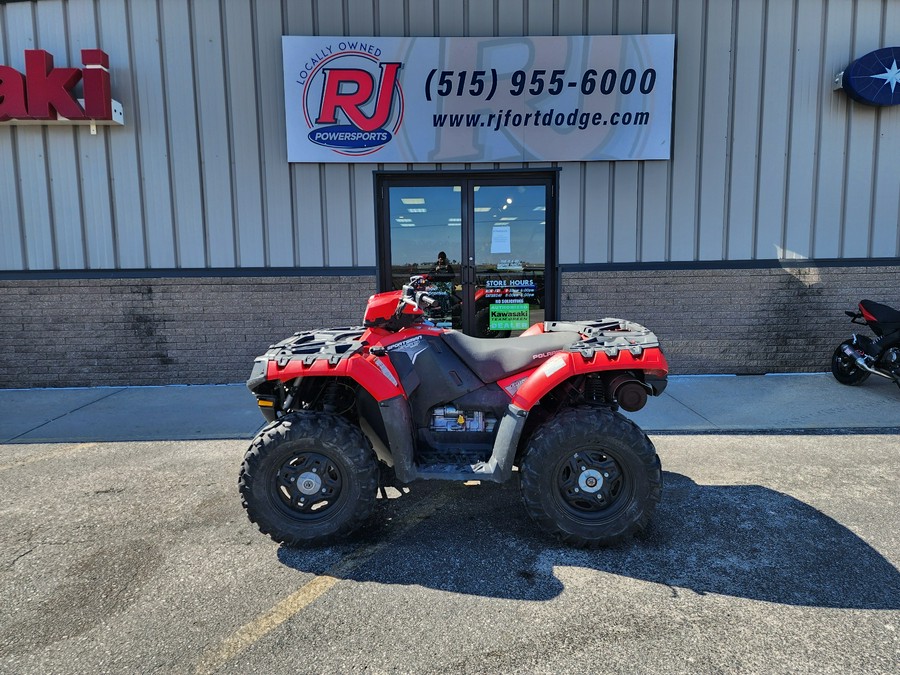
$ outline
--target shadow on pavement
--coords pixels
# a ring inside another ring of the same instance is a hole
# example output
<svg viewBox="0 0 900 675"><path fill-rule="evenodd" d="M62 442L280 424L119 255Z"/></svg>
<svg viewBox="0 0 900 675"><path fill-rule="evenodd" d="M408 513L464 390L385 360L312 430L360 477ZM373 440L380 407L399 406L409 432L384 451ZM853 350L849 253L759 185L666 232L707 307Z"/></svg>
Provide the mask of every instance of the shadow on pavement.
<svg viewBox="0 0 900 675"><path fill-rule="evenodd" d="M664 585L677 594L682 589L699 594L711 593L796 606L900 610L900 572L876 550L844 526L814 508L787 495L761 486L702 486L682 474L664 473L666 489L650 533L626 545L594 551L582 551L559 546L539 531L521 507L516 486L483 486L442 485L439 489L452 491L445 506L347 575L348 579L386 584L416 585L445 591L488 597L547 601L559 596L564 587L557 568L581 568ZM416 486L406 498L383 502L366 533L347 543L354 549L390 536L390 520L402 520L406 502L422 499ZM303 572L326 573L322 560L335 558L322 548L294 549L282 546L278 554L281 563ZM599 582L594 574L589 583Z"/></svg>

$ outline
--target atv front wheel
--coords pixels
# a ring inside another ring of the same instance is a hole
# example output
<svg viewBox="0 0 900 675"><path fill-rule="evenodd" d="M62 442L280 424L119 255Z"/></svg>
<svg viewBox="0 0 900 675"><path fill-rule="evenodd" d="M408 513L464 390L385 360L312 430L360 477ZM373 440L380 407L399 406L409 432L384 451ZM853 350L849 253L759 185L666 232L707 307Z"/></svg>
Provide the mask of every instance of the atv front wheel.
<svg viewBox="0 0 900 675"><path fill-rule="evenodd" d="M661 495L662 479L660 463L653 444L635 424L618 413L609 410L581 408L567 411L545 423L532 437L521 468L521 493L527 512L542 528L570 545L593 548L618 543L646 529Z"/></svg>
<svg viewBox="0 0 900 675"><path fill-rule="evenodd" d="M243 504L251 521L274 540L289 545L318 542L352 533L369 517L374 507L378 482L377 461L362 432L341 417L322 413L292 413L263 428L253 441L244 458L239 477L239 488Z"/></svg>
<svg viewBox="0 0 900 675"><path fill-rule="evenodd" d="M860 368L853 360L843 352L843 347L846 345L854 349L852 342L848 340L842 343L835 351L832 357L831 366L833 375L839 383L850 386L855 386L860 384L868 378L870 373Z"/></svg>

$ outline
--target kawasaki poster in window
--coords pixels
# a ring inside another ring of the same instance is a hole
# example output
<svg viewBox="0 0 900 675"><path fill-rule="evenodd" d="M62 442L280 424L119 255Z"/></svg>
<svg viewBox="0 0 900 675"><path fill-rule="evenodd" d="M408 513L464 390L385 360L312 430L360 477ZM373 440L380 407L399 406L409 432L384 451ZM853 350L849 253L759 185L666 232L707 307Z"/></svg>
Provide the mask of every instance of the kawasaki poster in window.
<svg viewBox="0 0 900 675"><path fill-rule="evenodd" d="M372 38L284 36L283 44L288 156L290 162L428 162L638 160L670 158L674 51L674 35L489 38Z"/></svg>

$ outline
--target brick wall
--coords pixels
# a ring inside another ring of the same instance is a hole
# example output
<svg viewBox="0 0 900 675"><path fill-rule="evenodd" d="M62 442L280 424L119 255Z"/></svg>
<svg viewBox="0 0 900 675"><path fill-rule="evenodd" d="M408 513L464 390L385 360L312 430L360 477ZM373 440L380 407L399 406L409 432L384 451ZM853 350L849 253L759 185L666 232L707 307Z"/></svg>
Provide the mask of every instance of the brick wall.
<svg viewBox="0 0 900 675"><path fill-rule="evenodd" d="M366 298L376 289L374 276L279 277L34 280L0 281L0 385L5 388L192 383L224 383L245 381L255 357L265 351L270 344L303 329L361 324Z"/></svg>
<svg viewBox="0 0 900 675"><path fill-rule="evenodd" d="M375 277L342 276L28 280L0 281L0 387L37 387L240 382L247 377L253 359L272 343L298 330L360 324L366 297L375 291ZM864 297L900 307L900 266L818 267L781 269L563 272L561 290L561 319L619 316L644 324L659 334L674 373L730 373L811 372L828 370L832 349L853 330L843 313Z"/></svg>
<svg viewBox="0 0 900 675"><path fill-rule="evenodd" d="M634 320L653 330L660 339L674 374L725 373L750 374L781 372L822 372L830 369L830 358L836 346L854 331L867 332L866 327L852 327L843 311L855 309L859 300L867 298L900 308L900 266L874 266L862 267L817 267L761 269L568 272L562 274L561 299L561 318L570 319L610 316Z"/></svg>

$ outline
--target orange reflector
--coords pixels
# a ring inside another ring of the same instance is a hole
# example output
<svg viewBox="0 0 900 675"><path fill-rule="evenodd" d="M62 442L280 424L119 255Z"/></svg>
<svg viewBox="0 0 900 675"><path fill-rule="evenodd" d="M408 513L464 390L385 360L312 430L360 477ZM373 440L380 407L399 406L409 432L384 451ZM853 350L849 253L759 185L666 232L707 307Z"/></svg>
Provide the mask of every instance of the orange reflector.
<svg viewBox="0 0 900 675"><path fill-rule="evenodd" d="M258 402L258 406L263 407L274 407L274 402L269 400L259 399Z"/></svg>

